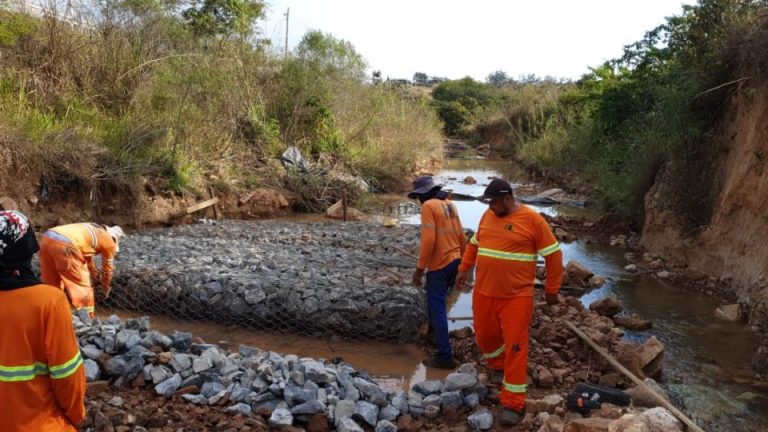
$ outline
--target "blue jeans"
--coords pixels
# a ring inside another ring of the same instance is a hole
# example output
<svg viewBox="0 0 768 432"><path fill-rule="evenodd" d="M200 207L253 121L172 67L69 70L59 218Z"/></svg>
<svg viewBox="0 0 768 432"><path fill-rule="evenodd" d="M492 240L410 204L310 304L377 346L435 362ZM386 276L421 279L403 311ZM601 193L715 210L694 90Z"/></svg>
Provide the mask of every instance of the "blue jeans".
<svg viewBox="0 0 768 432"><path fill-rule="evenodd" d="M426 276L427 308L430 325L434 332L437 348L436 360L442 362L448 362L452 360L453 356L448 333L447 308L446 302L449 291L454 283L460 261L461 260L457 259L444 268L428 272Z"/></svg>

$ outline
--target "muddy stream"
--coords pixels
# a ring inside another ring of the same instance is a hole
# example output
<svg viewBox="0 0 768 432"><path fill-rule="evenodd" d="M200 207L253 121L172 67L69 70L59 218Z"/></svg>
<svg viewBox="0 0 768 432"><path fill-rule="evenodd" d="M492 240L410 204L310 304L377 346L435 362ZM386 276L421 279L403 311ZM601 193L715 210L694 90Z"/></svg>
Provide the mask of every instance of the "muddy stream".
<svg viewBox="0 0 768 432"><path fill-rule="evenodd" d="M693 419L710 431L768 431L768 384L754 381L749 361L760 338L742 324L721 321L715 318L714 311L719 304L718 300L699 293L683 289L647 276L631 274L624 271L626 249L578 241L562 245L565 262L576 259L596 274L606 277L608 281L604 286L585 295L581 300L585 306L609 294L617 296L628 312L635 313L653 322L653 328L645 332L627 332L625 338L641 341L653 334L666 345L663 376L660 383ZM218 343L235 350L240 343L287 354L328 359L340 357L361 369L366 370L388 389L408 388L415 383L428 379L443 379L447 373L426 368L420 363L425 354L415 345L380 342L331 341L284 334L273 334L215 324L183 321L163 316L151 316L152 327L165 333L175 329L190 332L210 343ZM449 160L436 178L437 182L461 194L480 195L490 176L502 176L514 182L523 177L520 170L506 163L481 160ZM486 206L478 202L456 201L464 227L475 229ZM404 223L419 223L418 207L414 203L398 200L392 202L387 211ZM454 294L450 300L450 317L471 317L471 294ZM564 206L536 208L550 215L595 217L594 211ZM138 315L132 312L102 310L99 315L117 314L124 318ZM471 320L456 320L449 323L452 329L471 325ZM462 180L468 176L475 178L478 183L473 185L462 184ZM520 190L538 190L532 185L521 185Z"/></svg>

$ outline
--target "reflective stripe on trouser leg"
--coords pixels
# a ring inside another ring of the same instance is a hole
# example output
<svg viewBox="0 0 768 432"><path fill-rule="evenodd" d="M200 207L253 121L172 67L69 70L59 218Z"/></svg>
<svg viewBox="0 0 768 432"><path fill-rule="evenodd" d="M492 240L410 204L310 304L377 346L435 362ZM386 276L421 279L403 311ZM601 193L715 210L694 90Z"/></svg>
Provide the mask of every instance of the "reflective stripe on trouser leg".
<svg viewBox="0 0 768 432"><path fill-rule="evenodd" d="M505 348L504 379L500 395L500 401L503 406L517 410L524 410L525 404L528 354L529 328L533 311L533 297L517 297L508 299L497 299L496 307L503 331Z"/></svg>
<svg viewBox="0 0 768 432"><path fill-rule="evenodd" d="M488 365L493 369L500 370L504 368L505 362L505 343L502 331L501 323L496 312L495 304L498 299L486 296L474 290L472 299L473 317L473 322L476 340L481 353L483 353Z"/></svg>

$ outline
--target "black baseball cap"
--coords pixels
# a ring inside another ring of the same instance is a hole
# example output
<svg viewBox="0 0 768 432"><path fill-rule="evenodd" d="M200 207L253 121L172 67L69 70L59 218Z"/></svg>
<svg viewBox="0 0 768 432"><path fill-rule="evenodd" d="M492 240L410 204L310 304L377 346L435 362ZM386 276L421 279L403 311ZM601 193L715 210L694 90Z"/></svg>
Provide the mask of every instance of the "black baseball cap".
<svg viewBox="0 0 768 432"><path fill-rule="evenodd" d="M509 182L501 178L494 178L486 188L483 194L477 200L487 203L496 198L502 197L508 195L513 195L513 189Z"/></svg>

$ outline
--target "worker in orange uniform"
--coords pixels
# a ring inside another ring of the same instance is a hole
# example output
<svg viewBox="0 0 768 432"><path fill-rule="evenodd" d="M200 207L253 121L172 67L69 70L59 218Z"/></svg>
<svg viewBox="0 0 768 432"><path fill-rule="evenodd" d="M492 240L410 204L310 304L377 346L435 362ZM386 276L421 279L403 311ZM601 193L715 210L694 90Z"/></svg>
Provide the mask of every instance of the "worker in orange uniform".
<svg viewBox="0 0 768 432"><path fill-rule="evenodd" d="M424 361L425 365L437 368L452 369L456 367L449 338L446 304L448 294L454 283L459 263L466 246L466 238L455 206L447 197L447 193L441 190L441 186L435 184L431 176L420 176L413 181L413 189L407 196L412 199L418 199L421 204L421 229L420 250L417 265L412 277L413 284L418 287L422 286L424 275L426 271L426 290L429 322L435 335L437 350L435 357Z"/></svg>
<svg viewBox="0 0 768 432"><path fill-rule="evenodd" d="M114 259L119 249L119 243L126 236L119 226L108 226L89 223L77 223L52 228L43 234L40 247L40 264L43 282L64 289L75 310L84 310L93 318L95 306L95 298L91 280L100 280L102 293L108 298L110 292ZM98 271L93 260L95 255L101 255L102 265L101 272Z"/></svg>
<svg viewBox="0 0 768 432"><path fill-rule="evenodd" d="M545 300L549 305L558 304L558 294L563 276L562 253L556 239L544 218L534 210L516 201L510 183L497 177L487 187L479 199L489 204L489 208L482 216L477 230L464 253L457 277L457 287L464 288L469 270L476 265L476 281L473 296L474 327L478 345L490 367L503 373L500 401L503 407L499 422L506 427L520 422L524 416L528 355L529 329L533 311L534 281L536 274L537 254L545 257L546 273Z"/></svg>
<svg viewBox="0 0 768 432"><path fill-rule="evenodd" d="M32 271L31 260L38 247L33 230L26 216L16 211L1 211L0 216L0 429L4 432L75 432L85 416L84 402L86 387L85 373L79 346L73 328L71 310L65 294L58 288L41 283Z"/></svg>

